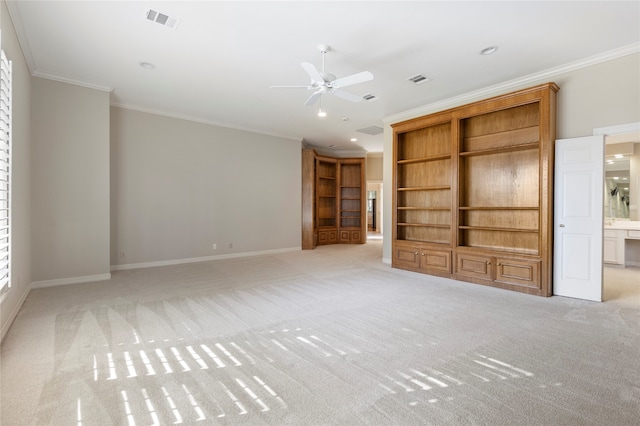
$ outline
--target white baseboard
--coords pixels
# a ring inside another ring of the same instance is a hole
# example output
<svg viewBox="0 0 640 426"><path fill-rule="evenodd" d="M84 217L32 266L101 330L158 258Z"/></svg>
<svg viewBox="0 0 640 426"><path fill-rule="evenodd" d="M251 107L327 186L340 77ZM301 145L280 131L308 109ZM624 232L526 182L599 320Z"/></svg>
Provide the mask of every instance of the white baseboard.
<svg viewBox="0 0 640 426"><path fill-rule="evenodd" d="M6 322L2 326L0 333L0 343L3 339L10 328L13 322L17 316L19 311L24 303L28 295L31 290L31 285L27 285L24 290L23 294L21 295L19 300L16 304L7 318Z"/></svg>
<svg viewBox="0 0 640 426"><path fill-rule="evenodd" d="M277 249L227 254L210 256L191 258L176 259L172 260L137 263L116 265L111 265L111 271L115 271L135 269L183 264L190 263L204 262L206 261L227 259L263 255L283 253L296 251L300 251L302 247L293 247L291 248Z"/></svg>
<svg viewBox="0 0 640 426"><path fill-rule="evenodd" d="M387 264L391 264L392 262L390 258L384 258L383 256L382 261L383 263Z"/></svg>
<svg viewBox="0 0 640 426"><path fill-rule="evenodd" d="M106 274L92 275L48 280L39 281L35 281L31 283L31 288L33 289L51 287L65 285L84 283L90 282L110 280L112 274L108 273Z"/></svg>

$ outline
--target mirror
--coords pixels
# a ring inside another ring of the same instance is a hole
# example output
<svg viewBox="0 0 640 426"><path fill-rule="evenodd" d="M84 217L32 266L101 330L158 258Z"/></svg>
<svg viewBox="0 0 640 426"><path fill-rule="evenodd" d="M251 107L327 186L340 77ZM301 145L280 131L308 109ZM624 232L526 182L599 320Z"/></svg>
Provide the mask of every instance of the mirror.
<svg viewBox="0 0 640 426"><path fill-rule="evenodd" d="M605 218L638 220L637 206L640 196L638 185L639 184L640 152L640 138L638 132L625 134L606 136L605 166L604 171L605 180L604 213Z"/></svg>

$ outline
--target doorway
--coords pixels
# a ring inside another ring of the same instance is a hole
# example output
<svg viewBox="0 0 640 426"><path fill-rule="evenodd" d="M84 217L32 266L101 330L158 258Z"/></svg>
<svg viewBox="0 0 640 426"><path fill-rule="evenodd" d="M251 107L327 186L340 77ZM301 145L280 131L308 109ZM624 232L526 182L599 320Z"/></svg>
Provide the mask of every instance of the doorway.
<svg viewBox="0 0 640 426"><path fill-rule="evenodd" d="M383 196L382 189L382 182L375 182L367 181L367 240L382 240L382 200Z"/></svg>
<svg viewBox="0 0 640 426"><path fill-rule="evenodd" d="M605 135L605 153L604 176L605 193L603 203L604 214L603 277L603 299L607 301L611 300L636 302L640 296L640 247L640 212L637 208L640 204L640 122L625 125L594 129L594 135Z"/></svg>

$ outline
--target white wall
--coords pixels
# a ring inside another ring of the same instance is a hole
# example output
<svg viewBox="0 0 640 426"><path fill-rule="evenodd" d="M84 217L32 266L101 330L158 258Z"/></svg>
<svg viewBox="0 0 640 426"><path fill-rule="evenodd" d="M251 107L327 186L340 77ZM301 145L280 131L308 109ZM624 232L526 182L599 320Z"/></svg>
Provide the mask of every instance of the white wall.
<svg viewBox="0 0 640 426"><path fill-rule="evenodd" d="M391 124L396 121L401 121L498 95L552 81L559 85L557 123L557 139L592 135L595 128L638 122L640 115L640 54L634 53L593 65L565 72L561 70L546 73L539 78L533 77L506 83L455 99L441 102L395 116L385 122L384 152L389 154L384 156L384 193L392 194L392 158L393 142ZM384 225L383 260L389 264L391 260L392 218L392 197L388 196L384 200Z"/></svg>
<svg viewBox="0 0 640 426"><path fill-rule="evenodd" d="M34 286L108 278L110 270L109 255L109 93L41 78L32 78L32 145L31 167L32 191L32 277Z"/></svg>
<svg viewBox="0 0 640 426"><path fill-rule="evenodd" d="M9 15L6 9L6 5L3 0L0 4L0 14L1 44L13 66L13 74L12 175L11 201L12 217L10 234L11 238L11 288L2 301L0 307L0 339L4 336L28 293L31 281L31 202L30 195L31 115L31 77L20 47Z"/></svg>
<svg viewBox="0 0 640 426"><path fill-rule="evenodd" d="M162 116L112 106L111 121L111 221L112 234L111 265L131 265L241 253L285 249L299 249L301 238L301 142ZM215 242L217 250L211 249Z"/></svg>

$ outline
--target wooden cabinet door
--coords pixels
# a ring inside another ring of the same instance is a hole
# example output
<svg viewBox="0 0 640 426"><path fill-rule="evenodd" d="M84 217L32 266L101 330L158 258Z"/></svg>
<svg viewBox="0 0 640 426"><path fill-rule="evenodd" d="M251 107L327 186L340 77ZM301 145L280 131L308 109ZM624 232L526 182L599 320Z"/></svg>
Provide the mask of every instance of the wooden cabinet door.
<svg viewBox="0 0 640 426"><path fill-rule="evenodd" d="M506 257L496 257L495 281L500 283L520 285L537 289L541 288L540 273L540 262L523 259L514 259Z"/></svg>
<svg viewBox="0 0 640 426"><path fill-rule="evenodd" d="M426 272L440 272L451 273L451 252L442 250L421 249L420 254L420 269Z"/></svg>
<svg viewBox="0 0 640 426"><path fill-rule="evenodd" d="M392 264L393 267L407 268L417 270L420 265L420 252L417 248L413 247L395 246L394 248L393 246Z"/></svg>
<svg viewBox="0 0 640 426"><path fill-rule="evenodd" d="M491 280L492 276L491 260L490 256L475 255L458 253L456 255L456 268L455 273L467 277Z"/></svg>
<svg viewBox="0 0 640 426"><path fill-rule="evenodd" d="M323 231L318 231L318 245L331 244L336 243L337 241L337 231L335 230L321 230Z"/></svg>

